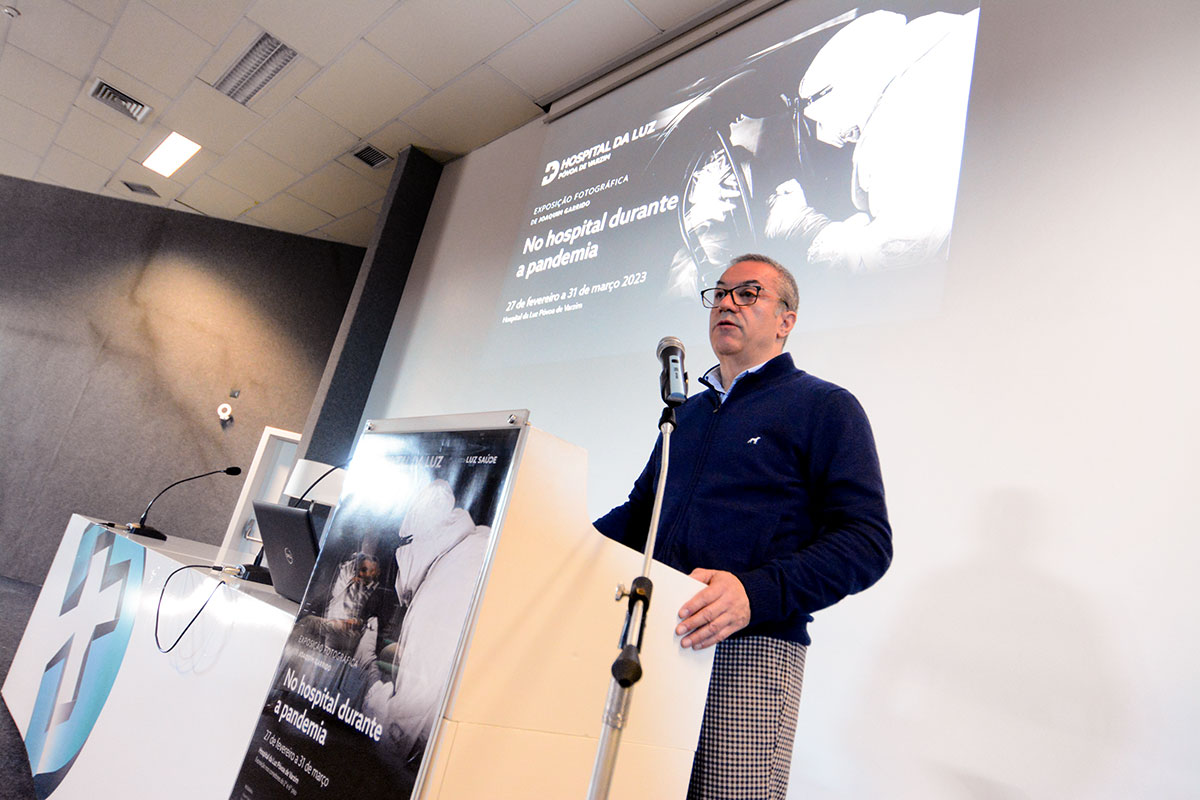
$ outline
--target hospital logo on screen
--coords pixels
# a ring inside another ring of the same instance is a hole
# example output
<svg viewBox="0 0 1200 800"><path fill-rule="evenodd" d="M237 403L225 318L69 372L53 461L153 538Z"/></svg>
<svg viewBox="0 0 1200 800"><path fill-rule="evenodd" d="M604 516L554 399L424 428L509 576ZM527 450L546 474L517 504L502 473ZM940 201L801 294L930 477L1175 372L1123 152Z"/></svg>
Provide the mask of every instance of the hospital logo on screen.
<svg viewBox="0 0 1200 800"><path fill-rule="evenodd" d="M145 565L144 548L96 524L84 529L57 616L41 634L50 645L25 739L37 797L48 798L63 781L88 738L111 691L130 640L139 600Z"/></svg>

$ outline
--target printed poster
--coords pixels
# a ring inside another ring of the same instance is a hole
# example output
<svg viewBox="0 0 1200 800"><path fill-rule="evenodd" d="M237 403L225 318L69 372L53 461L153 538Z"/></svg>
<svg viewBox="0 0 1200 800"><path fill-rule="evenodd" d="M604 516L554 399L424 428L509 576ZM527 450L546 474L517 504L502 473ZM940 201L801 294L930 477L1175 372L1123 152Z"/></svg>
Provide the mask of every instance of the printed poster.
<svg viewBox="0 0 1200 800"><path fill-rule="evenodd" d="M232 800L283 798L387 797L396 800L411 797L435 721L439 718L499 512L507 492L520 430L516 428L444 432L364 433L348 471L341 502L332 517L313 574L231 796Z"/></svg>

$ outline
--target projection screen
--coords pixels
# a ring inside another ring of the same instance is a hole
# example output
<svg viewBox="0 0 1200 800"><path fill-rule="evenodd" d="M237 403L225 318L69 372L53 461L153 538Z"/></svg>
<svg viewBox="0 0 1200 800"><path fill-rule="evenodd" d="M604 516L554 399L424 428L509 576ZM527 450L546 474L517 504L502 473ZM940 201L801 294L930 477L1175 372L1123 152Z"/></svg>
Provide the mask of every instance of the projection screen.
<svg viewBox="0 0 1200 800"><path fill-rule="evenodd" d="M809 3L780 6L549 125L539 174L534 175L488 341L492 363L555 362L582 350L598 357L646 350L645 320L652 317L666 330L690 330L698 324L697 292L713 284L732 255L766 252L795 271L800 286L799 331L916 318L937 311L949 251L978 16L977 2L850 5L828 17Z"/></svg>

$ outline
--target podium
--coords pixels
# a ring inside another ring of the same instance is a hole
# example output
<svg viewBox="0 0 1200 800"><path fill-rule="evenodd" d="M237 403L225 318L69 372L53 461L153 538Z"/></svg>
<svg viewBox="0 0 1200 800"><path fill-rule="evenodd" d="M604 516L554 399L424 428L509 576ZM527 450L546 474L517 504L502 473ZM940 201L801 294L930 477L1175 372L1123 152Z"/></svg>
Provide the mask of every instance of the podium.
<svg viewBox="0 0 1200 800"><path fill-rule="evenodd" d="M585 798L601 730L604 702L610 681L608 666L615 657L625 604L614 602L614 588L640 574L643 555L598 534L585 516L586 452L536 429L529 429L504 526L482 595L472 634L431 748L429 772L419 795L422 800ZM683 650L673 634L678 609L704 585L656 561L651 570L654 588L642 661L645 677L634 686L629 722L624 730L610 798L685 798L706 696L713 650Z"/></svg>

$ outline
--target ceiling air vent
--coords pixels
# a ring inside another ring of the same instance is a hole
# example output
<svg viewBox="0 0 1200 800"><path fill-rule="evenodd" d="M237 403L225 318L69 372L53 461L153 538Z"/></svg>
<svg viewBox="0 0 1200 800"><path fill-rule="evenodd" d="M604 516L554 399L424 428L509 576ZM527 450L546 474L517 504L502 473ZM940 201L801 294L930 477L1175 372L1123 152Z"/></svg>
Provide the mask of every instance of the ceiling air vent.
<svg viewBox="0 0 1200 800"><path fill-rule="evenodd" d="M394 159L372 145L368 144L352 154L357 158L369 166L374 169L380 168Z"/></svg>
<svg viewBox="0 0 1200 800"><path fill-rule="evenodd" d="M214 84L214 88L238 102L245 105L296 57L297 52L269 34L263 33L242 57Z"/></svg>
<svg viewBox="0 0 1200 800"><path fill-rule="evenodd" d="M91 91L90 96L128 117L140 123L152 109L147 105L133 98L101 80L97 79Z"/></svg>
<svg viewBox="0 0 1200 800"><path fill-rule="evenodd" d="M133 192L135 193L147 195L155 197L160 197L159 193L149 185L126 181L120 181L125 185Z"/></svg>

